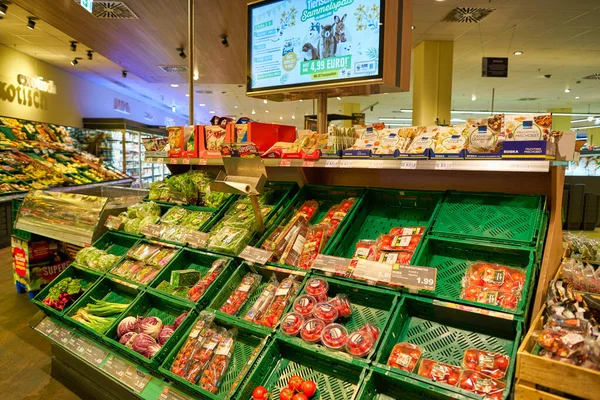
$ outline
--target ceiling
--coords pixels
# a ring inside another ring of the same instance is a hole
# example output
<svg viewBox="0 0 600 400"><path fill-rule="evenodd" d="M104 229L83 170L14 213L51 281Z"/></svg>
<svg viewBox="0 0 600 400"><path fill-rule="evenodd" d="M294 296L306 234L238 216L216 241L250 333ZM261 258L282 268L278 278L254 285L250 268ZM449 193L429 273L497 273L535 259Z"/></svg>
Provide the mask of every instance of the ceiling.
<svg viewBox="0 0 600 400"><path fill-rule="evenodd" d="M536 112L556 108L572 108L574 112L600 114L600 80L583 80L584 76L600 73L600 0L413 0L413 46L425 40L454 40L453 83L453 110L490 110L494 88L494 110ZM98 19L81 7L76 0L12 0L8 15L0 24L0 43L6 45L114 89L135 93L165 107L176 106L177 113L187 113L186 73L164 73L157 65L186 65L174 48L186 46L187 0L125 0L126 5L140 18L115 20ZM194 88L205 93L195 95L195 113L199 121L206 122L215 114L236 116L245 115L258 119L299 125L301 115L314 112L312 101L267 104L245 96L245 50L246 0L203 0L196 2L196 63L194 69L199 75ZM358 103L366 112L368 122L388 117L410 119L410 114L399 111L411 108L412 92L329 100L329 112L341 112L343 102ZM494 12L478 23L454 23L441 21L456 6L494 8ZM481 78L481 56L509 56L509 78ZM96 51L93 61L84 60L75 67L69 64L74 55L67 46L72 37L80 43L77 56L85 58L85 49L90 48ZM40 18L35 31L26 30L25 25L29 14ZM221 46L220 34L228 34L229 47ZM130 71L126 80L121 77L121 69ZM513 54L516 50L524 52L520 57ZM42 41L37 32L47 35ZM181 85L173 89L170 83ZM590 124L582 121L579 126Z"/></svg>

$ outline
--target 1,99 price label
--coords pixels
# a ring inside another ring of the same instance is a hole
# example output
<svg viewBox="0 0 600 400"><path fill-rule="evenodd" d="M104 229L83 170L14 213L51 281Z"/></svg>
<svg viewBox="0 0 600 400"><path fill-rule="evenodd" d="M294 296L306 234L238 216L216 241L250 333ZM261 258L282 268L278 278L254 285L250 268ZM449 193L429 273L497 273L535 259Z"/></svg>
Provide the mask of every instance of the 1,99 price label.
<svg viewBox="0 0 600 400"><path fill-rule="evenodd" d="M392 270L391 280L391 284L403 286L415 289L431 290L431 291L435 290L436 286L437 269L433 268L405 265L401 265L397 266L395 265Z"/></svg>

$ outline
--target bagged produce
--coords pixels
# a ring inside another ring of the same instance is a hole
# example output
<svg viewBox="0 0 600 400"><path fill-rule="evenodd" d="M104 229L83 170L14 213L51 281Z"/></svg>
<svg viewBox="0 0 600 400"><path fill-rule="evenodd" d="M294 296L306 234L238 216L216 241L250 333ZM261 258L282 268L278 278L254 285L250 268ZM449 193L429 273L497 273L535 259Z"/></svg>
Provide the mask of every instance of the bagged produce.
<svg viewBox="0 0 600 400"><path fill-rule="evenodd" d="M227 371L235 346L235 338L238 330L234 329L229 331L225 334L223 339L220 343L212 359L203 372L199 384L203 389L216 394Z"/></svg>
<svg viewBox="0 0 600 400"><path fill-rule="evenodd" d="M217 348L226 337L227 331L221 327L217 327L212 334L209 331L208 336L200 348L196 347L194 352L192 354L190 361L187 362L190 363L189 369L186 365L188 371L185 378L192 383L197 384L204 370L214 355Z"/></svg>
<svg viewBox="0 0 600 400"><path fill-rule="evenodd" d="M275 293L275 295L271 303L261 319L261 324L269 328L274 328L293 295L295 294L295 288L294 286L295 276L290 276L282 281L279 285Z"/></svg>
<svg viewBox="0 0 600 400"><path fill-rule="evenodd" d="M256 323L260 324L263 315L270 305L272 300L275 296L279 283L275 275L272 275L267 285L263 290L261 294L250 309L243 318L247 321Z"/></svg>
<svg viewBox="0 0 600 400"><path fill-rule="evenodd" d="M222 306L221 305L220 311L230 315L236 315L240 309L247 301L252 292L259 286L262 276L254 273L247 273L237 287Z"/></svg>
<svg viewBox="0 0 600 400"><path fill-rule="evenodd" d="M392 350L388 359L387 364L388 366L409 372L413 372L423 352L423 351L419 346L406 342L402 342L395 345Z"/></svg>
<svg viewBox="0 0 600 400"><path fill-rule="evenodd" d="M219 259L214 261L209 271L189 290L187 295L188 299L195 302L199 300L206 290L222 272L227 264L227 261L224 259Z"/></svg>
<svg viewBox="0 0 600 400"><path fill-rule="evenodd" d="M460 381L459 388L485 396L485 399L494 400L501 400L503 392L507 385L495 379L491 378L476 371L470 370L463 370L460 374Z"/></svg>
<svg viewBox="0 0 600 400"><path fill-rule="evenodd" d="M509 365L509 357L503 354L484 351L476 349L466 349L462 364L463 368L481 372L493 378L500 379L505 376Z"/></svg>
<svg viewBox="0 0 600 400"><path fill-rule="evenodd" d="M214 314L203 311L200 314L199 318L190 332L186 341L175 358L171 367L172 372L179 376L184 376L186 371L184 369L192 354L195 345L199 342L203 342L214 319Z"/></svg>
<svg viewBox="0 0 600 400"><path fill-rule="evenodd" d="M419 375L433 380L438 382L447 384L451 386L456 386L459 381L459 375L461 371L461 368L440 362L424 358L426 359L422 359L418 371Z"/></svg>

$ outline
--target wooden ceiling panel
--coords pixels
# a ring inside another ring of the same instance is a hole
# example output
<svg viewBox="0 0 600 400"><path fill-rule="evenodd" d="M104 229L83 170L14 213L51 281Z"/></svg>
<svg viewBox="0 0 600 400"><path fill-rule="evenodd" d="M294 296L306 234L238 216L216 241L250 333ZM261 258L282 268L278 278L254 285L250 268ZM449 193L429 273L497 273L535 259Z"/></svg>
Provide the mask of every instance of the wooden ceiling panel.
<svg viewBox="0 0 600 400"><path fill-rule="evenodd" d="M186 74L165 73L157 65L187 65L187 59L181 59L175 49L181 47L187 48L187 0L124 0L125 3L140 19L98 19L84 9L72 0L13 0L14 3L93 50L99 53L148 82L182 83L186 81ZM245 83L246 69L245 65L246 53L245 41L246 33L246 0L196 0L195 67L199 71L201 83ZM228 36L229 47L224 47L219 37L222 33Z"/></svg>

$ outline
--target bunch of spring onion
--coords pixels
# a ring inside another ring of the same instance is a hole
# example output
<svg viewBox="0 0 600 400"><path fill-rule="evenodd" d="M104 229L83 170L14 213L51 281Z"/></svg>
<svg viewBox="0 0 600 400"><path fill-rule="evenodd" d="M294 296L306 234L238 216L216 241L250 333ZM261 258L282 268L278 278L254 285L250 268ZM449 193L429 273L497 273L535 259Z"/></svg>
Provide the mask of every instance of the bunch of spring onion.
<svg viewBox="0 0 600 400"><path fill-rule="evenodd" d="M109 302L93 299L93 303L89 303L85 308L80 308L72 318L77 321L88 326L92 329L104 334L116 319L108 316L122 313L130 304L125 304Z"/></svg>

